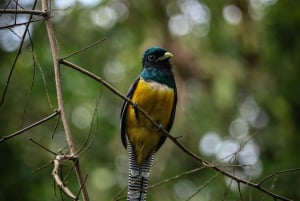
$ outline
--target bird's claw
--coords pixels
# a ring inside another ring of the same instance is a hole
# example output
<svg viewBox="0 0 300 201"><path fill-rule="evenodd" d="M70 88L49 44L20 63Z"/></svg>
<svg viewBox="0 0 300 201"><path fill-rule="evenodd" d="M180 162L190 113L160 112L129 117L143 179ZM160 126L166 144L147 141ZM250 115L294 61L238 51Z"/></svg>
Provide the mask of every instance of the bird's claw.
<svg viewBox="0 0 300 201"><path fill-rule="evenodd" d="M132 105L135 115L136 119L139 120L138 109L138 104L135 102L134 101Z"/></svg>
<svg viewBox="0 0 300 201"><path fill-rule="evenodd" d="M163 129L163 125L161 123L157 122L158 126L157 127L157 131L162 131Z"/></svg>
<svg viewBox="0 0 300 201"><path fill-rule="evenodd" d="M139 105L135 102L133 102L132 106L134 110L136 110L138 106Z"/></svg>

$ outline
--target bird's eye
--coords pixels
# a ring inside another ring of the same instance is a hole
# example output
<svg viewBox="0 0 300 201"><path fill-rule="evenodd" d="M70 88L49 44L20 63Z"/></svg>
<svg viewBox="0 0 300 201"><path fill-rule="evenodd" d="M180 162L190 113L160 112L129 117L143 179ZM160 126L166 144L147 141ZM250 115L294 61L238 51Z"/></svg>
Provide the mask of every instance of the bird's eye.
<svg viewBox="0 0 300 201"><path fill-rule="evenodd" d="M149 61L154 61L155 60L155 56L153 55L149 55L148 58Z"/></svg>

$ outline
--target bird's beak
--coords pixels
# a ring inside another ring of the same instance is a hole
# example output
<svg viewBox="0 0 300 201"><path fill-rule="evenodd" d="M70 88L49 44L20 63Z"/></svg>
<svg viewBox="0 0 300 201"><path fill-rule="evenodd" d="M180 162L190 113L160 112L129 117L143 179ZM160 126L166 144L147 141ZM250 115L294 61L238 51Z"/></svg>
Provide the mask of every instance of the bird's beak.
<svg viewBox="0 0 300 201"><path fill-rule="evenodd" d="M156 62L159 61L160 61L174 57L173 56L173 54L169 52L165 52L165 54L157 59Z"/></svg>

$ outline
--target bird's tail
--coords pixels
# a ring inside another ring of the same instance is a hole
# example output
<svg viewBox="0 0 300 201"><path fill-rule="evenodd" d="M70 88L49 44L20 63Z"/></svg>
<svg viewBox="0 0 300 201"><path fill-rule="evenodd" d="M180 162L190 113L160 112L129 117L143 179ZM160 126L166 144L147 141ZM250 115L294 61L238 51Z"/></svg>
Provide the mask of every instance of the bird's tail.
<svg viewBox="0 0 300 201"><path fill-rule="evenodd" d="M148 158L146 159L142 165L138 164L136 156L130 143L128 141L128 147L127 147L129 158L129 171L128 186L127 201L145 201L146 199L148 182L149 180L151 166L152 166L155 154L154 152L150 154Z"/></svg>

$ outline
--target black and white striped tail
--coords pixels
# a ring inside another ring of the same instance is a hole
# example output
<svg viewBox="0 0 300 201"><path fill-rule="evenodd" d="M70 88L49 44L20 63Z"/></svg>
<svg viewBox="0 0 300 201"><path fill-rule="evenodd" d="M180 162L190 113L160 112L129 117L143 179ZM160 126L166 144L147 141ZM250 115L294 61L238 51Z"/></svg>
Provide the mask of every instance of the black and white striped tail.
<svg viewBox="0 0 300 201"><path fill-rule="evenodd" d="M154 157L155 156L154 152L149 155L149 156L142 165L137 164L137 159L132 147L130 143L128 141L127 151L128 149L129 161L129 169L128 186L127 201L146 201L147 189L150 173L150 169L153 163Z"/></svg>

